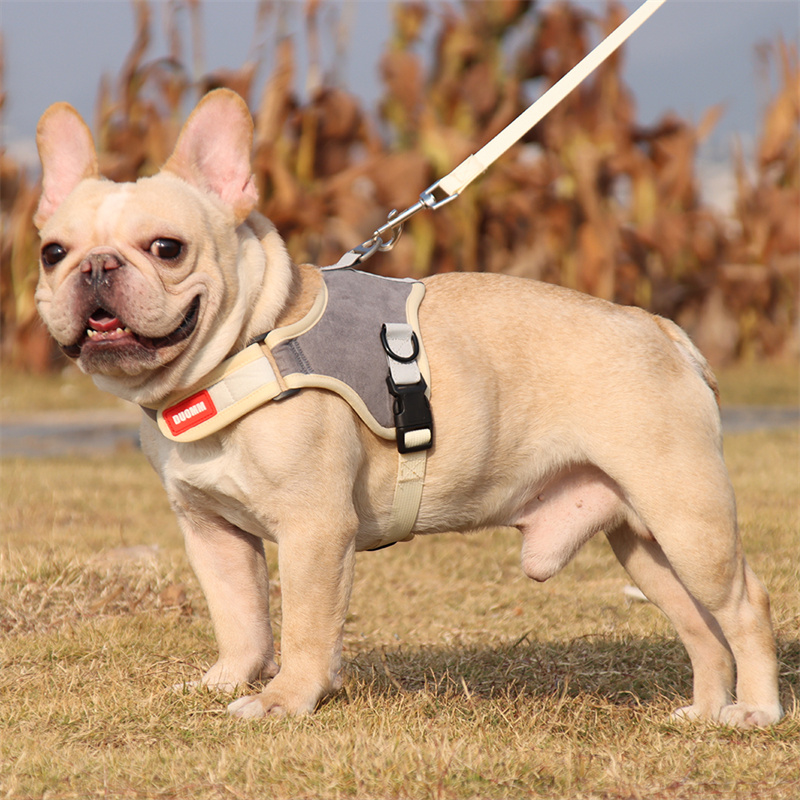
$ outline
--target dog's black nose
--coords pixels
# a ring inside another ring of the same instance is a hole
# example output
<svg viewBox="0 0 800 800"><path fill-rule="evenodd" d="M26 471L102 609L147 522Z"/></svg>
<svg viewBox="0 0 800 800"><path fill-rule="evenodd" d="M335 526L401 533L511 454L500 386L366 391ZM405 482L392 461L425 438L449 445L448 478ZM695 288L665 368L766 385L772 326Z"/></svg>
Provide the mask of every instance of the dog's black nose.
<svg viewBox="0 0 800 800"><path fill-rule="evenodd" d="M88 255L80 264L80 270L86 277L87 282L97 284L107 279L109 272L124 265L122 261L114 252L96 252Z"/></svg>

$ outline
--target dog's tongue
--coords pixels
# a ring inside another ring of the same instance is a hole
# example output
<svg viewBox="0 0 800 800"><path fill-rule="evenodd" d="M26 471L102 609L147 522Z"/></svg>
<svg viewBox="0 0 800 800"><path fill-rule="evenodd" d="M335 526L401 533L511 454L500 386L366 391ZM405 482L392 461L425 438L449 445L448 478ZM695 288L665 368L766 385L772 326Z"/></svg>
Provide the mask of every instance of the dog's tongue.
<svg viewBox="0 0 800 800"><path fill-rule="evenodd" d="M112 331L123 326L119 319L103 309L97 309L88 320L88 324L91 329L100 332Z"/></svg>

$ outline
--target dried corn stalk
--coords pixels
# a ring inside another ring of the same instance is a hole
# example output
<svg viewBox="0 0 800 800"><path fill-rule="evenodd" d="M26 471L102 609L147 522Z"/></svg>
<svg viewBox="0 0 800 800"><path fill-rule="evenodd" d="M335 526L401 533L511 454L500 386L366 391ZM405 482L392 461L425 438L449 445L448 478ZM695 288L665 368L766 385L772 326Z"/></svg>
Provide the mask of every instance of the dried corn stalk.
<svg viewBox="0 0 800 800"><path fill-rule="evenodd" d="M454 269L499 271L555 282L623 303L636 304L680 321L716 364L739 358L796 355L800 256L800 76L797 49L780 40L763 52L765 63L777 69L778 85L764 116L754 172L750 175L741 154L733 156L738 188L735 220L727 219L701 204L695 167L697 147L712 129L722 110L712 107L697 126L670 115L648 130L637 124L634 100L621 78L621 51L614 55L458 200L439 211L415 216L395 250L372 259L366 267L386 274L421 276ZM328 76L342 71L323 63L319 48L321 1L308 0L304 16L311 45L307 98L298 94L296 53L292 40L284 36L286 3L261 2L253 45L240 68L203 74L199 0L183 0L192 17L192 68L187 68L178 27L166 18L170 57L147 61L152 23L150 5L136 0L137 35L120 76L100 85L95 123L103 172L117 180L132 180L155 171L173 147L184 111L209 89L223 84L239 91L252 105L256 126L254 165L262 210L276 222L296 260L329 264L385 221L389 209L413 204L419 192L489 140L588 52L590 42L617 26L626 12L612 1L601 18L562 2L540 12L527 0L451 5L417 2L396 4L393 31L379 65L386 91L374 113ZM53 354L33 309L37 244L30 220L38 192L5 155L0 163L3 187L0 268L3 360L45 369ZM266 50L274 64L258 99L251 93ZM426 24L437 26L433 51L426 60L420 53ZM274 45L264 48L265 21L278 14ZM347 51L340 25L337 54Z"/></svg>

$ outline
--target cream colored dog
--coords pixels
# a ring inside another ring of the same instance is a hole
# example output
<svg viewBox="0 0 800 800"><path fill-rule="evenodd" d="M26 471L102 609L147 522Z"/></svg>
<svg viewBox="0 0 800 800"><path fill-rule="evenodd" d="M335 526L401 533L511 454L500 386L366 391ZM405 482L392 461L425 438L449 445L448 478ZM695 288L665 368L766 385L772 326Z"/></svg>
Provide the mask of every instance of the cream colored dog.
<svg viewBox="0 0 800 800"><path fill-rule="evenodd" d="M508 526L520 530L523 572L540 582L556 574L588 539L601 530L638 586L672 621L689 652L694 670L694 701L676 714L744 727L769 725L781 719L775 650L766 591L744 560L736 523L734 495L721 453L721 434L714 379L704 360L681 330L663 319L542 283L489 274L454 274L428 278L420 316L432 378L431 400L436 430L414 534ZM43 168L43 192L35 219L42 241L37 307L56 341L100 387L139 405L163 405L197 387L208 373L258 335L304 316L322 279L316 268L292 264L273 225L253 210L257 199L249 164L253 125L242 99L224 90L207 95L188 119L171 158L157 176L121 185L100 178L90 131L72 107L56 103L40 119L38 142ZM357 552L385 542L399 456L393 444L372 434L340 396L322 389L307 389L282 402L268 403L206 439L185 443L169 441L147 415L142 418L142 447L161 478L184 533L188 555L207 598L221 653L202 684L225 690L272 676L261 693L233 701L228 710L239 717L308 712L340 686L341 642ZM274 662L263 539L277 543L283 596L282 665Z"/></svg>

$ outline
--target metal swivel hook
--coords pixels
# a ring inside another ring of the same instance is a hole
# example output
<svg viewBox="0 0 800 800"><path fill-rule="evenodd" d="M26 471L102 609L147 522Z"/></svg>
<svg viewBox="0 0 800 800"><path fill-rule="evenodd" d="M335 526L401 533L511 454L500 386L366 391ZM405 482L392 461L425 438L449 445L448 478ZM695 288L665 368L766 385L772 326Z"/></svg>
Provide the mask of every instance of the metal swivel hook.
<svg viewBox="0 0 800 800"><path fill-rule="evenodd" d="M399 239L403 231L403 221L393 222L393 220L398 214L397 209L392 209L388 216L387 223L375 232L374 234L380 242L378 249L381 252L386 252L391 250L395 245ZM387 230L391 232L391 237L386 241L383 240L383 235Z"/></svg>

